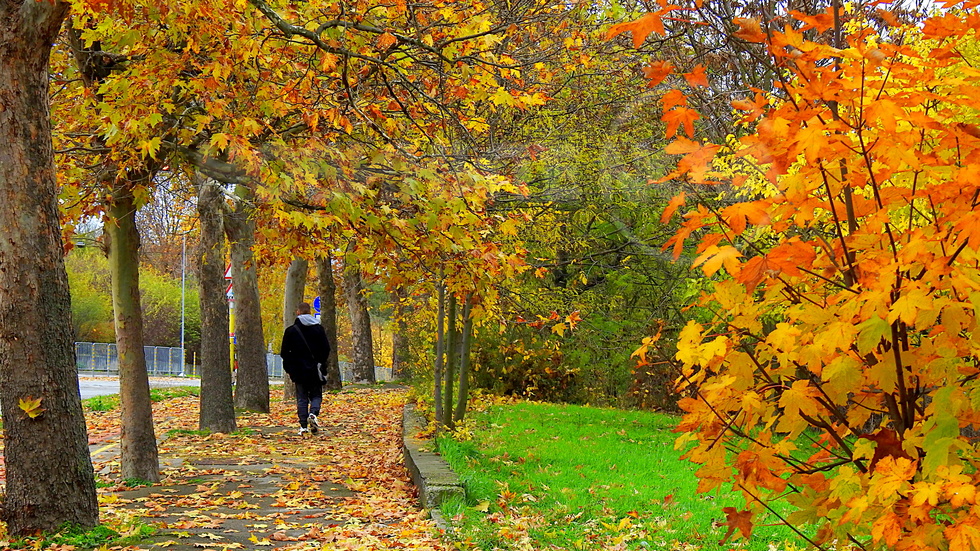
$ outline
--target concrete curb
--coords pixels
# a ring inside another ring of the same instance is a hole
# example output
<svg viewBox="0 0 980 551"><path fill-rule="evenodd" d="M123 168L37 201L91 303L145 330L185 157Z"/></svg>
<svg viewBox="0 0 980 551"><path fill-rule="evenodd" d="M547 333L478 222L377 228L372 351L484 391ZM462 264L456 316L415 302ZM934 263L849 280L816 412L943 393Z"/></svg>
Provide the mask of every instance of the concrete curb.
<svg viewBox="0 0 980 551"><path fill-rule="evenodd" d="M425 422L417 412L414 404L406 404L403 414L403 446L405 462L413 482L418 489L420 502L423 508L428 509L434 520L441 524L439 528L446 531L452 530L437 509L442 502L453 496L465 497L465 493L459 478L442 458L431 450L431 442L421 440L416 436L425 426Z"/></svg>

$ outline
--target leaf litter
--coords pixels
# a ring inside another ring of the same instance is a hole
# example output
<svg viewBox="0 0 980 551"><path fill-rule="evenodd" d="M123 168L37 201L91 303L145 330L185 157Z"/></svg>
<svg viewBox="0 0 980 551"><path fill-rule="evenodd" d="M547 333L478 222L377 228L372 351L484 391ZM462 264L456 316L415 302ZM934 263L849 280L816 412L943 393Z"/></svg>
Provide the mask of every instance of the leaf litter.
<svg viewBox="0 0 980 551"><path fill-rule="evenodd" d="M320 416L320 434L298 436L294 404L273 399L271 414L241 413L237 420L241 429L231 434L205 434L198 431L198 397L184 396L155 403L153 409L157 438L166 437L159 446L162 481L157 485L134 488L119 479L118 455L110 453L93 453L93 462L98 478L101 523L122 533L141 523L158 527L158 535L138 545L111 549L200 549L217 551L242 548L378 550L382 549L445 550L434 524L418 506L416 494L402 460L400 420L407 393L404 389L349 388L339 394L325 394ZM104 450L119 440L119 411L86 412L90 443ZM0 532L0 544L10 544Z"/></svg>

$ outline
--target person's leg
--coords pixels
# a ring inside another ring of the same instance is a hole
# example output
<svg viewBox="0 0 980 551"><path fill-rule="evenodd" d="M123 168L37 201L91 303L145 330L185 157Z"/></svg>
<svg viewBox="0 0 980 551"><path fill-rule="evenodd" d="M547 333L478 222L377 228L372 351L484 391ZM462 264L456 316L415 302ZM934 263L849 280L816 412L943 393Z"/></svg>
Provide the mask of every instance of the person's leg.
<svg viewBox="0 0 980 551"><path fill-rule="evenodd" d="M315 415L319 415L322 402L322 393L323 385L316 384L309 389L310 408L309 413Z"/></svg>
<svg viewBox="0 0 980 551"><path fill-rule="evenodd" d="M311 387L308 390L310 401L310 412L308 418L310 429L315 435L319 429L318 416L320 411L322 400L322 385L316 384Z"/></svg>
<svg viewBox="0 0 980 551"><path fill-rule="evenodd" d="M301 428L306 428L308 418L310 402L310 397L307 389L303 384L296 383L297 414Z"/></svg>

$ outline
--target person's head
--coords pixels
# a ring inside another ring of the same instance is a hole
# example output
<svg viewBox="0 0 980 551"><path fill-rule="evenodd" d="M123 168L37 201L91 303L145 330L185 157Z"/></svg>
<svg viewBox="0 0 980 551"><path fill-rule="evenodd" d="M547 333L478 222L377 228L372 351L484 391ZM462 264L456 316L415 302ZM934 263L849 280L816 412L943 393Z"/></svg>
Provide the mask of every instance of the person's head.
<svg viewBox="0 0 980 551"><path fill-rule="evenodd" d="M305 302L300 302L297 308L297 315L306 315L311 314L311 307L309 303Z"/></svg>

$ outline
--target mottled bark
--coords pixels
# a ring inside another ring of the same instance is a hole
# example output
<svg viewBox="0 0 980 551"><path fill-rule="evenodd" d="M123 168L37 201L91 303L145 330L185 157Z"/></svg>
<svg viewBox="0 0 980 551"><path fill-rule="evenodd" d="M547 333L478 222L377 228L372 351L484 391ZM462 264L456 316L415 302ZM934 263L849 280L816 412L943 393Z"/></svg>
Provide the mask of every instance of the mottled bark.
<svg viewBox="0 0 980 551"><path fill-rule="evenodd" d="M400 286L395 289L392 294L394 315L392 337L392 375L394 379L399 380L407 378L409 374L409 360L410 354L407 318L408 312L408 295L406 287Z"/></svg>
<svg viewBox="0 0 980 551"><path fill-rule="evenodd" d="M458 378L459 380L457 402L453 417L454 424L460 423L464 418L468 402L469 386L469 371L471 347L473 327L473 321L471 316L473 299L472 294L468 294L466 300L463 311L463 325L459 357L459 371Z"/></svg>
<svg viewBox="0 0 980 551"><path fill-rule="evenodd" d="M295 322L298 305L303 302L309 268L309 264L307 260L295 258L291 263L287 271L284 289L283 308L283 331ZM284 400L288 402L295 400L295 388L288 376L284 374Z"/></svg>
<svg viewBox="0 0 980 551"><path fill-rule="evenodd" d="M105 228L108 243L114 323L119 365L121 434L120 441L120 470L123 478L134 478L155 482L160 480L157 448L152 415L152 410L143 344L143 321L139 287L139 235L136 225L136 208L132 188L133 182L116 181L112 193L112 201L108 209L109 219Z"/></svg>
<svg viewBox="0 0 980 551"><path fill-rule="evenodd" d="M342 279L344 291L350 315L352 331L353 364L354 381L372 384L376 382L372 332L370 316L367 301L363 293L363 285L360 267L356 264L348 264L345 268Z"/></svg>
<svg viewBox="0 0 980 551"><path fill-rule="evenodd" d="M234 406L245 410L266 413L270 412L268 375L256 265L253 253L255 227L254 210L246 194L233 212L226 214L224 218L225 230L230 243L232 274L234 284L236 352L238 365L234 399Z"/></svg>
<svg viewBox="0 0 980 551"><path fill-rule="evenodd" d="M218 185L198 179L198 207L201 225L201 233L197 253L198 271L200 286L201 338L201 380L199 428L214 432L227 433L235 430L236 424L233 402L229 342L229 313L225 290L225 252L222 217L223 195Z"/></svg>
<svg viewBox="0 0 980 551"><path fill-rule="evenodd" d="M18 535L56 529L66 522L91 527L99 521L93 471L87 445L86 429L78 389L68 284L63 259L48 103L48 64L50 49L68 9L64 2L0 1L0 222L3 228L0 250L0 400L2 407L6 480L0 515L10 533ZM21 399L40 399L41 414L31 419L18 405Z"/></svg>
<svg viewBox="0 0 980 551"><path fill-rule="evenodd" d="M454 405L453 398L458 351L457 312L457 298L451 291L448 298L447 317L446 356L444 372L445 385L444 392L443 416L446 427L450 429L454 427L453 416Z"/></svg>
<svg viewBox="0 0 980 551"><path fill-rule="evenodd" d="M434 382L434 402L435 408L436 430L441 430L444 423L442 392L443 373L445 364L445 286L440 282L438 285L437 304L437 335L435 349Z"/></svg>
<svg viewBox="0 0 980 551"><path fill-rule="evenodd" d="M340 390L342 386L341 373L339 368L337 330L336 293L336 284L334 278L332 263L332 255L327 251L326 256L317 258L317 267L319 283L318 288L320 299L320 322L324 329L331 347L327 369L327 379L324 389L331 390Z"/></svg>

